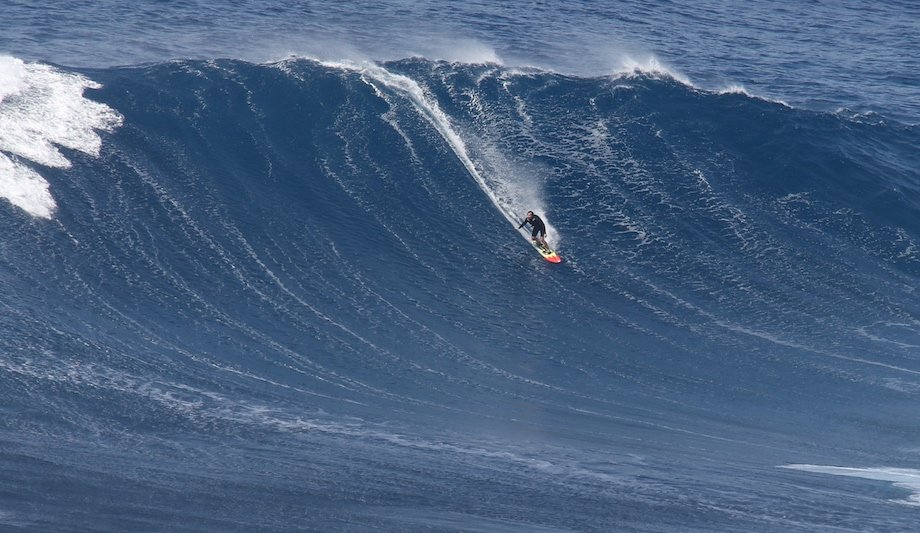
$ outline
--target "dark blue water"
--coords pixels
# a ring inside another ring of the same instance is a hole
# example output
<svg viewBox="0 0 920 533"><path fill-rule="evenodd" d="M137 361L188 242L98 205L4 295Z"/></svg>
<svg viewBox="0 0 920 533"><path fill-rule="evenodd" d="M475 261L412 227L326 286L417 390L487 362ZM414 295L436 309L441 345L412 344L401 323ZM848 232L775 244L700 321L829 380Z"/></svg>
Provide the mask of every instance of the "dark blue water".
<svg viewBox="0 0 920 533"><path fill-rule="evenodd" d="M13 4L0 44L11 55L0 59L0 486L0 529L15 531L377 531L911 531L920 502L920 299L920 169L916 64L917 9L907 4L763 4L743 14L720 4L594 7L587 4L495 7L475 4L312 5L246 1L228 10L198 2L125 6L113 3L59 8ZM546 264L514 227L529 208L544 217L563 264ZM298 58L256 57L254 49L288 41ZM606 68L601 59L641 57Z"/></svg>

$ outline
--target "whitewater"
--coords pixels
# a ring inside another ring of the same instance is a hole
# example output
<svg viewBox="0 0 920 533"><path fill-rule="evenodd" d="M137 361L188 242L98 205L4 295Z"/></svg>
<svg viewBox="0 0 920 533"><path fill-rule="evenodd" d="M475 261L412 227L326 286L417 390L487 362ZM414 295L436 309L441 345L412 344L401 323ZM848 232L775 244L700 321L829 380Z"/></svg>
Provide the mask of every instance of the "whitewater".
<svg viewBox="0 0 920 533"><path fill-rule="evenodd" d="M651 7L637 2L489 6L477 3L299 5L251 0L228 9L209 2L38 8L14 2L0 25L0 451L0 531L910 531L916 523L920 496L917 405L920 398L920 166L916 67L917 9L900 3L753 4L744 18L717 2ZM528 209L542 216L563 264L546 264L517 227Z"/></svg>

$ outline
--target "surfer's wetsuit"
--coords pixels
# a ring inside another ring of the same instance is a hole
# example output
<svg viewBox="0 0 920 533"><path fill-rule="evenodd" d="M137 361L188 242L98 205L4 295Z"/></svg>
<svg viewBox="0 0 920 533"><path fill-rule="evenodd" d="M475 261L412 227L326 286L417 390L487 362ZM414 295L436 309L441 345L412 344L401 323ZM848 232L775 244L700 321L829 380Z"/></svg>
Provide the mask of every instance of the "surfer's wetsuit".
<svg viewBox="0 0 920 533"><path fill-rule="evenodd" d="M538 234L545 238L546 232L545 224L540 217L534 214L529 218L525 219L519 226L519 230L521 228L526 224L530 224L532 228L532 238L536 238Z"/></svg>

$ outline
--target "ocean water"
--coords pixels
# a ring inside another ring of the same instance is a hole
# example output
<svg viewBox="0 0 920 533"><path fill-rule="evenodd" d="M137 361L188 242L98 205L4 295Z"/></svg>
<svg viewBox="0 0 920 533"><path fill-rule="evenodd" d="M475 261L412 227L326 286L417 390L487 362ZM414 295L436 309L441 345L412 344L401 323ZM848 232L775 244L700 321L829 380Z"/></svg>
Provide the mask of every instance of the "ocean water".
<svg viewBox="0 0 920 533"><path fill-rule="evenodd" d="M920 107L920 9L912 2L659 2L568 3L402 2L74 2L44 6L7 0L0 28L0 531L912 531L920 521ZM531 208L543 217L563 264L545 263L515 226Z"/></svg>

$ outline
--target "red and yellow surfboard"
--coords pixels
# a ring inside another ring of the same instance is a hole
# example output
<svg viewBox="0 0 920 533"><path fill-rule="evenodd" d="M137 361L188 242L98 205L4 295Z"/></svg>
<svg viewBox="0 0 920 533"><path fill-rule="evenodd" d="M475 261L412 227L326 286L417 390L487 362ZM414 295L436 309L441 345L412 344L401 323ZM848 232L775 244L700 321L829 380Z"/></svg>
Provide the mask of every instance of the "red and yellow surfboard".
<svg viewBox="0 0 920 533"><path fill-rule="evenodd" d="M531 240L531 243L541 256L547 261L553 263L561 263L562 259L555 251L549 248L545 248L539 244Z"/></svg>

